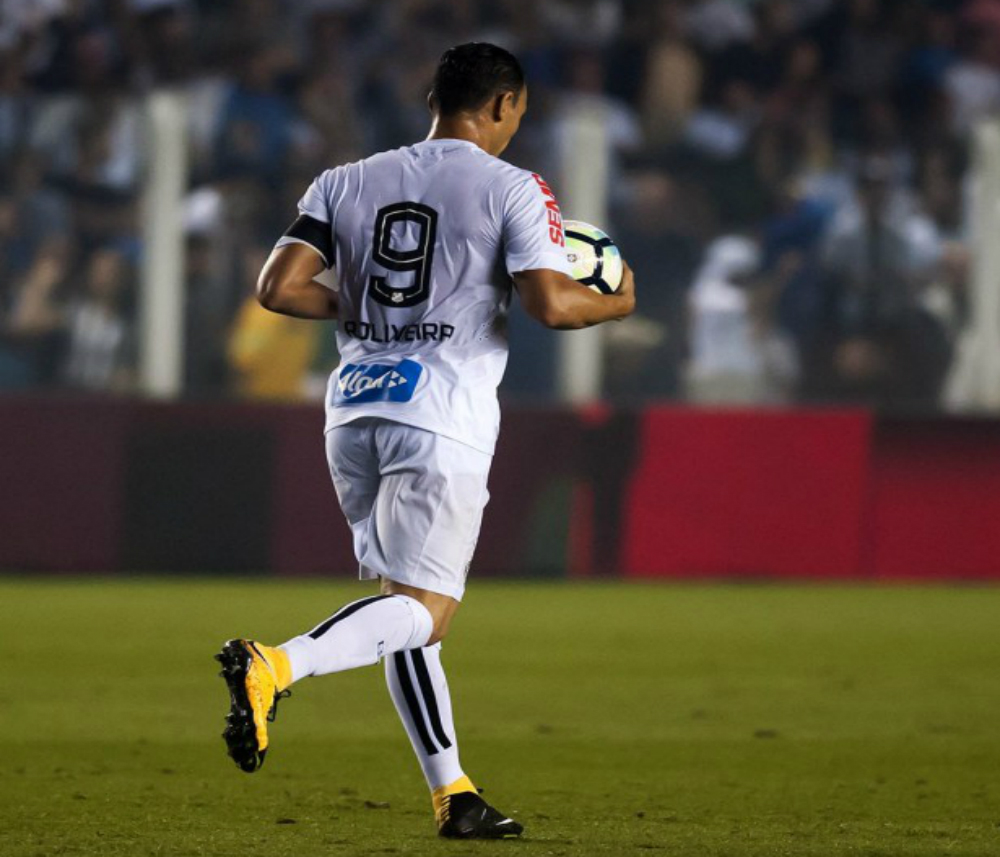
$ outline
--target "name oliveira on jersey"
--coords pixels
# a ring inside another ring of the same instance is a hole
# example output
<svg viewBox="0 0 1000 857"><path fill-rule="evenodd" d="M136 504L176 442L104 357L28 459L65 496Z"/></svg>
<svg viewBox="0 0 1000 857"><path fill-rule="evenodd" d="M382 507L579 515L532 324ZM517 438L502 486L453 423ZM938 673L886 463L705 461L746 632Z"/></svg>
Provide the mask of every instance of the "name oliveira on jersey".
<svg viewBox="0 0 1000 857"><path fill-rule="evenodd" d="M417 323L398 325L387 323L379 325L367 322L355 321L344 321L343 332L347 335L365 341L381 343L427 341L440 342L449 339L454 335L455 327L449 324L427 323Z"/></svg>

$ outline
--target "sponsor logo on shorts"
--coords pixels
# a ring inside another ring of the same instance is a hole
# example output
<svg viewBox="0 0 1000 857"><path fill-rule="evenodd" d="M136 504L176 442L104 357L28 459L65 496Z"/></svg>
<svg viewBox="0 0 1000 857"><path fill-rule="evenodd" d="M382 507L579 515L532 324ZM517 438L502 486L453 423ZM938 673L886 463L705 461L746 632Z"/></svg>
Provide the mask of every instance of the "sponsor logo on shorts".
<svg viewBox="0 0 1000 857"><path fill-rule="evenodd" d="M361 365L349 363L340 369L334 399L334 405L346 405L368 403L379 401L396 402L408 402L412 397L424 366L412 360L403 360L396 365L376 364Z"/></svg>

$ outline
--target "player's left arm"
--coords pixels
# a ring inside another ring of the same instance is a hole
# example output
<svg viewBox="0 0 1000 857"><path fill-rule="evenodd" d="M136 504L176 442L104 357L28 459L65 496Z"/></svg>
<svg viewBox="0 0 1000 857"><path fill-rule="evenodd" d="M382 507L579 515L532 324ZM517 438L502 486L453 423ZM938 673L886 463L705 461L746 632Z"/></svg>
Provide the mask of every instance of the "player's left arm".
<svg viewBox="0 0 1000 857"><path fill-rule="evenodd" d="M635 307L635 285L632 271L623 260L624 275L619 289L611 295L605 295L586 288L563 272L548 269L530 270L514 273L513 279L522 303L527 313L547 327L560 330L581 329L612 320L620 320L631 314Z"/></svg>
<svg viewBox="0 0 1000 857"><path fill-rule="evenodd" d="M277 247L272 252L262 270L257 283L257 298L261 305L272 312L304 319L336 319L338 315L337 294L314 278L327 268L324 257L309 244L296 242Z"/></svg>

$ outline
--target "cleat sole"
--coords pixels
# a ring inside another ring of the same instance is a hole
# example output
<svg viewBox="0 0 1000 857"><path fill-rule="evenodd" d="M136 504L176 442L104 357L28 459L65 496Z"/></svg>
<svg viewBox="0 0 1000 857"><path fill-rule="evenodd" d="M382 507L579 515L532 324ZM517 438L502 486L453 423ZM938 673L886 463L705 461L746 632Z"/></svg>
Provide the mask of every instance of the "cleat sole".
<svg viewBox="0 0 1000 857"><path fill-rule="evenodd" d="M215 658L223 666L219 676L225 680L230 696L230 711L226 718L227 725L222 735L227 747L228 754L243 772L252 773L258 770L263 764L267 750L259 750L252 709L246 692L246 679L252 658L239 640L229 640Z"/></svg>
<svg viewBox="0 0 1000 857"><path fill-rule="evenodd" d="M468 840L472 839L487 840L499 840L520 838L523 832L523 828L519 825L502 830L494 829L484 830L450 831L439 831L439 837L446 839L453 839Z"/></svg>

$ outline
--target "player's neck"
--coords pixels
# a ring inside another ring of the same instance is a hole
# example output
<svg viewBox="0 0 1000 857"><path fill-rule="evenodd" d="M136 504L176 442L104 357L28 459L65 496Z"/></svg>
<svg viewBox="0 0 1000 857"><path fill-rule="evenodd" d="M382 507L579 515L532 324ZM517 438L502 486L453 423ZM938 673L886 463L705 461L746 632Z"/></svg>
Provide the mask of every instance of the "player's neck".
<svg viewBox="0 0 1000 857"><path fill-rule="evenodd" d="M427 140L448 139L464 140L474 144L491 154L495 154L492 150L495 145L491 135L474 119L463 117L435 117L428 135Z"/></svg>

